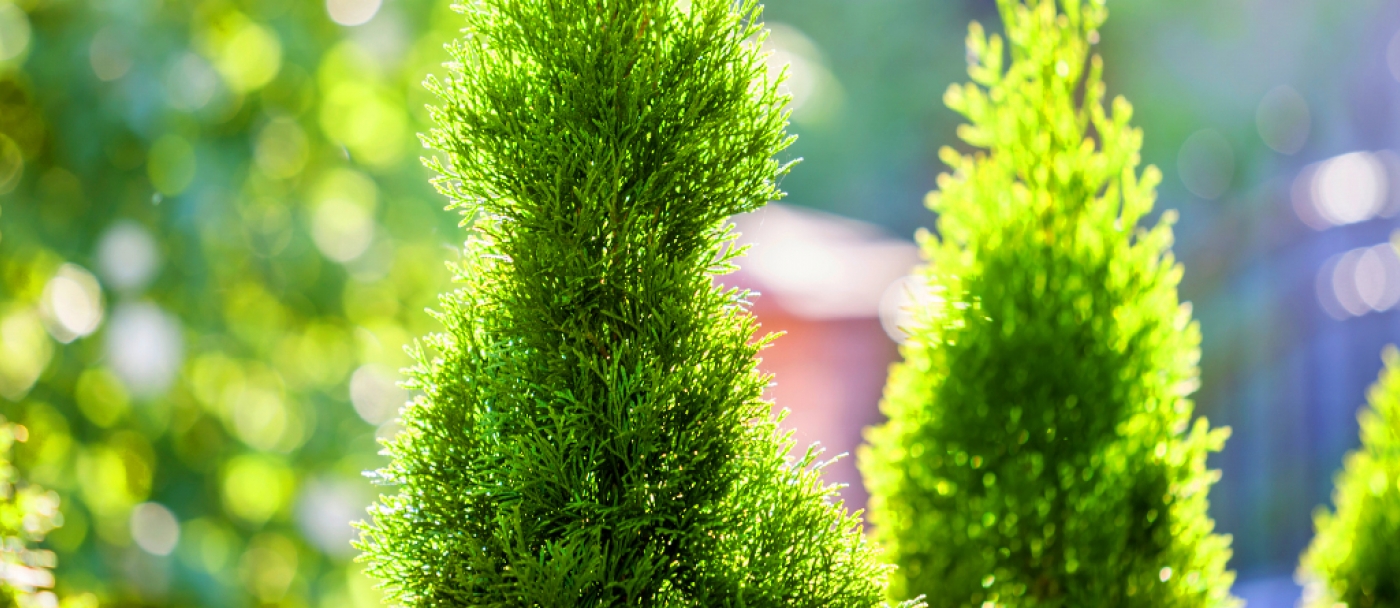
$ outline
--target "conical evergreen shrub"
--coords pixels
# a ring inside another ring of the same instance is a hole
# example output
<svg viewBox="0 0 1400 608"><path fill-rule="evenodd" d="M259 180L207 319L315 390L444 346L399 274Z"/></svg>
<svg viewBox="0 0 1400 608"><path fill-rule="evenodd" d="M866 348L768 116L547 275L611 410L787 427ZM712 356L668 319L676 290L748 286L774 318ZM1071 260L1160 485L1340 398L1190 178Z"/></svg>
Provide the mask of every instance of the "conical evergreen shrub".
<svg viewBox="0 0 1400 608"><path fill-rule="evenodd" d="M1298 579L1306 584L1304 607L1309 608L1332 608L1339 605L1354 608L1384 608L1400 606L1400 353L1392 346L1384 352L1385 368L1369 394L1370 406L1359 414L1362 447L1347 456L1343 470L1337 477L1334 497L1335 513L1321 507L1315 515L1316 536L1302 558Z"/></svg>
<svg viewBox="0 0 1400 608"><path fill-rule="evenodd" d="M974 22L968 41L971 84L950 87L945 102L969 120L958 132L970 151L942 150L941 157L953 173L942 175L928 205L939 214L937 236L920 236L929 263L921 272L929 291L916 308L903 363L894 367L882 407L890 420L872 431L861 461L869 489L875 538L899 567L890 585L892 594L927 593L930 607L1229 607L1229 538L1213 534L1206 493L1218 474L1206 469L1206 454L1221 447L1228 433L1193 419L1189 395L1197 385L1200 332L1176 294L1182 270L1170 254L1172 214L1148 228L1138 228L1154 204L1157 168L1138 169L1142 133L1130 126L1131 107L1119 97L1106 109L1101 59L1091 51L1107 13L1101 0L998 0L1007 37L989 36Z"/></svg>
<svg viewBox="0 0 1400 608"><path fill-rule="evenodd" d="M756 339L745 292L715 285L740 254L726 217L755 209L780 195L774 183L788 168L773 158L787 145L785 100L765 73L759 8L755 0L475 0L465 3L465 37L453 46L449 77L429 84L442 101L426 144L440 151L437 185L465 214L473 232L457 270L462 287L441 301L445 332L426 339L407 385L421 394L401 412L402 431L386 444L391 461L377 476L396 491L373 506L359 546L394 604L412 607L516 606L815 607L876 606L884 599L887 571L859 532L860 520L833 501L833 489L819 481L814 452L793 463L790 434L780 430L761 394L770 379L756 370L756 356L768 338Z"/></svg>

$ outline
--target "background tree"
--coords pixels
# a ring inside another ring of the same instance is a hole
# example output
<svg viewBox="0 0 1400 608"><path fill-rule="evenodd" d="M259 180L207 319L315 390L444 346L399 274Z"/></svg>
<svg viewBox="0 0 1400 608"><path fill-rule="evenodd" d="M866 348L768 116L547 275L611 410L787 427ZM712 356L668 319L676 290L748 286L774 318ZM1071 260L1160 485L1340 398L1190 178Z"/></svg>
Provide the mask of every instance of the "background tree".
<svg viewBox="0 0 1400 608"><path fill-rule="evenodd" d="M1138 223L1151 211L1160 174L1154 167L1137 172L1142 133L1130 127L1131 106L1119 97L1105 110L1101 60L1090 52L1107 12L1101 2L1000 0L1008 47L974 22L968 40L971 84L950 87L944 101L970 121L958 131L970 151L942 150L953 174L941 176L928 205L939 214L938 234L920 237L930 262L921 272L927 283L902 363L893 370L883 406L889 423L872 431L862 462L871 492L876 537L899 567L890 589L894 594L927 593L931 606L1230 606L1229 538L1216 535L1206 511L1208 489L1217 476L1205 468L1207 453L1220 448L1227 434L1193 418L1189 394L1196 388L1199 331L1175 292L1182 271L1170 254L1172 214L1143 230Z"/></svg>
<svg viewBox="0 0 1400 608"><path fill-rule="evenodd" d="M1343 471L1337 476L1334 496L1335 512L1320 507L1315 515L1316 535L1302 558L1298 579L1305 583L1304 605L1310 608L1329 608L1340 604L1354 608L1378 608L1400 605L1400 352L1389 346L1384 353L1385 368L1369 395L1370 406L1359 414L1362 447L1347 455Z"/></svg>
<svg viewBox="0 0 1400 608"><path fill-rule="evenodd" d="M788 168L774 158L788 143L785 105L760 53L760 10L756 0L479 0L465 6L467 37L453 45L449 77L429 82L444 104L433 111L439 125L425 140L444 155L433 162L439 188L467 215L473 234L458 270L462 288L442 298L444 333L428 338L408 385L423 393L400 414L404 430L386 444L393 461L378 476L398 491L374 506L360 546L392 600L407 606L873 606L882 602L886 572L860 534L858 517L847 514L820 479L814 451L794 463L786 456L793 445L760 395L770 379L757 370L756 355L769 338L757 339L744 292L714 284L739 255L727 218L781 196L774 183Z"/></svg>

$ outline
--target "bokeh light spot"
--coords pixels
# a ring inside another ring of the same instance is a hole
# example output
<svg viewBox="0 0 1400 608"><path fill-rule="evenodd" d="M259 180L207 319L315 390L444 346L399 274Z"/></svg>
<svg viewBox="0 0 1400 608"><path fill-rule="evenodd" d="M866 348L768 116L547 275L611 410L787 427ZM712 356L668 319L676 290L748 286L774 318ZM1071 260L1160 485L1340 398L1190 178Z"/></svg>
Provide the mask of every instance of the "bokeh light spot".
<svg viewBox="0 0 1400 608"><path fill-rule="evenodd" d="M378 13L383 0L326 0L326 9L331 20L343 26L359 26L368 22Z"/></svg>
<svg viewBox="0 0 1400 608"><path fill-rule="evenodd" d="M224 472L221 487L225 508L233 515L254 524L263 524L286 505L294 489L295 480L292 472L285 463L268 456L258 455L241 455L230 460Z"/></svg>
<svg viewBox="0 0 1400 608"><path fill-rule="evenodd" d="M1256 125L1262 140L1272 149L1283 154L1293 154L1299 151L1306 143L1310 134L1311 118L1308 105L1301 95L1290 87L1280 86L1267 93L1261 101L1256 114Z"/></svg>
<svg viewBox="0 0 1400 608"><path fill-rule="evenodd" d="M119 220L106 230L99 241L97 249L98 270L107 284L118 290L134 292L144 289L154 277L161 263L161 255L156 240L144 226L132 220Z"/></svg>
<svg viewBox="0 0 1400 608"><path fill-rule="evenodd" d="M372 242L374 231L374 222L366 209L342 199L331 199L317 205L314 212L312 231L314 240L319 250L328 258L334 261L343 263L352 261L364 253Z"/></svg>
<svg viewBox="0 0 1400 608"><path fill-rule="evenodd" d="M223 524L206 517L192 520L182 526L181 535L186 542L178 543L181 558L193 567L212 573L220 573L224 572L234 551L237 540L233 533Z"/></svg>
<svg viewBox="0 0 1400 608"><path fill-rule="evenodd" d="M287 594L289 588L296 577L299 559L296 545L286 538L277 534L264 533L254 538L240 562L240 574L246 586L257 597L265 603L276 604Z"/></svg>
<svg viewBox="0 0 1400 608"><path fill-rule="evenodd" d="M248 445L263 450L272 450L276 448L289 429L288 411L283 396L270 388L258 386L245 386L226 406L232 417L235 434Z"/></svg>
<svg viewBox="0 0 1400 608"><path fill-rule="evenodd" d="M320 126L330 139L345 146L356 160L375 166L387 166L402 157L407 142L411 140L407 114L400 99L386 91L360 81L343 81L332 88L324 99L320 111Z"/></svg>
<svg viewBox="0 0 1400 608"><path fill-rule="evenodd" d="M1191 193L1206 200L1214 200L1224 194L1229 188L1233 180L1235 165L1234 153L1228 140L1216 130L1204 129L1193 134L1183 143L1178 156L1178 170L1182 182Z"/></svg>
<svg viewBox="0 0 1400 608"><path fill-rule="evenodd" d="M307 439L314 421L310 416L314 410L297 407L297 403L288 400L283 379L278 373L254 365L247 374L229 378L235 380L223 386L218 397L218 410L235 435L246 444L260 450L287 453L301 446Z"/></svg>
<svg viewBox="0 0 1400 608"><path fill-rule="evenodd" d="M1373 249L1363 249L1356 262L1355 271L1356 291L1362 302L1374 311L1383 309L1382 303L1387 291L1387 285L1386 266L1381 256Z"/></svg>
<svg viewBox="0 0 1400 608"><path fill-rule="evenodd" d="M50 281L45 286L41 302L41 311L50 334L59 342L66 343L93 333L101 324L104 313L102 294L96 278L83 268L72 264L64 264Z"/></svg>
<svg viewBox="0 0 1400 608"><path fill-rule="evenodd" d="M301 332L284 337L279 343L277 365L280 372L293 384L300 387L310 386L329 387L342 383L349 373L354 361L354 355L350 335L343 327L333 323L316 322L310 324Z"/></svg>
<svg viewBox="0 0 1400 608"><path fill-rule="evenodd" d="M110 523L114 518L125 519L131 507L145 500L149 494L154 476L155 455L148 441L137 433L123 431L114 435L106 442L84 449L79 455L76 472L84 502L102 523ZM98 533L111 540L113 529L110 525L98 525ZM130 541L123 538L122 545Z"/></svg>
<svg viewBox="0 0 1400 608"><path fill-rule="evenodd" d="M1318 297L1325 311L1338 320L1374 312L1390 310L1400 304L1400 255L1391 243L1383 243L1375 246L1353 249L1328 260L1319 272L1318 283Z"/></svg>
<svg viewBox="0 0 1400 608"><path fill-rule="evenodd" d="M118 377L106 368L96 367L84 371L79 377L74 389L74 398L85 417L99 427L108 428L120 421L128 413L130 402L130 395Z"/></svg>
<svg viewBox="0 0 1400 608"><path fill-rule="evenodd" d="M31 37L31 29L29 21L24 11L11 2L0 0L0 61L5 61L16 58L28 48Z"/></svg>
<svg viewBox="0 0 1400 608"><path fill-rule="evenodd" d="M100 30L94 36L89 46L89 61L95 75L102 81L114 81L125 75L133 66L131 50L118 29L113 25Z"/></svg>
<svg viewBox="0 0 1400 608"><path fill-rule="evenodd" d="M326 554L342 558L352 557L356 552L350 543L358 536L351 522L363 519L372 497L366 484L339 479L318 479L307 484L298 501L297 523L305 536Z"/></svg>
<svg viewBox="0 0 1400 608"><path fill-rule="evenodd" d="M282 58L282 46L277 36L272 30L235 13L225 18L211 35L214 65L231 88L241 94L257 90L272 80L280 70Z"/></svg>
<svg viewBox="0 0 1400 608"><path fill-rule="evenodd" d="M377 188L372 180L363 174L349 169L339 169L327 173L315 187L311 212L311 224L313 240L318 248L327 258L340 263L349 262L359 257L369 248L375 234L374 212L377 205Z"/></svg>
<svg viewBox="0 0 1400 608"><path fill-rule="evenodd" d="M194 149L184 138L172 134L163 136L153 144L148 155L148 175L155 189L165 196L175 196L184 191L193 181L196 170L196 161Z"/></svg>
<svg viewBox="0 0 1400 608"><path fill-rule="evenodd" d="M167 556L175 549L180 537L180 524L172 512L164 506L157 503L147 502L136 506L132 511L129 523L133 539L140 548L150 554L160 556Z"/></svg>
<svg viewBox="0 0 1400 608"><path fill-rule="evenodd" d="M52 358L53 346L38 315L29 308L12 308L7 311L0 310L0 395L16 402L27 393Z"/></svg>
<svg viewBox="0 0 1400 608"><path fill-rule="evenodd" d="M171 106L178 110L195 111L207 106L220 87L220 77L213 67L200 56L188 52L181 55L169 65L166 71L165 82L166 97Z"/></svg>
<svg viewBox="0 0 1400 608"><path fill-rule="evenodd" d="M1365 152L1353 152L1330 159L1318 166L1312 176L1310 194L1314 208L1321 217L1332 225L1343 225L1369 220L1381 212L1386 202L1389 186L1385 167L1375 155Z"/></svg>
<svg viewBox="0 0 1400 608"><path fill-rule="evenodd" d="M1336 264L1332 276L1332 288L1337 301L1350 316L1358 316L1364 314L1368 311L1368 307L1362 298L1356 281L1357 267L1363 250L1351 250L1342 255Z"/></svg>
<svg viewBox="0 0 1400 608"><path fill-rule="evenodd" d="M349 386L351 400L355 410L363 420L373 425L379 425L393 418L408 399L408 393L397 385L397 376L385 367L373 364L368 364L357 369L352 376Z"/></svg>
<svg viewBox="0 0 1400 608"><path fill-rule="evenodd" d="M106 352L111 366L135 396L149 398L163 393L174 379L183 360L183 340L181 324L177 319L154 304L145 302L119 305L114 312L106 337Z"/></svg>
<svg viewBox="0 0 1400 608"><path fill-rule="evenodd" d="M298 175L306 164L310 150L307 137L297 122L286 118L279 118L273 120L259 132L255 145L254 158L257 165L267 176L279 179L286 179Z"/></svg>

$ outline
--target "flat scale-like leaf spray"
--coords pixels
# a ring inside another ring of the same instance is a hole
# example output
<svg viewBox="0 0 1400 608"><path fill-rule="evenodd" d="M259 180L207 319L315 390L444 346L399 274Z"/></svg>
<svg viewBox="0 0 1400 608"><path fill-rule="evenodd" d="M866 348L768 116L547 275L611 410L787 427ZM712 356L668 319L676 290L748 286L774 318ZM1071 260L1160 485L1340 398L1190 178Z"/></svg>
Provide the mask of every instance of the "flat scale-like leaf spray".
<svg viewBox="0 0 1400 608"><path fill-rule="evenodd" d="M752 0L475 0L464 3L465 36L453 46L448 77L429 82L443 103L433 111L438 126L424 141L442 154L429 164L441 175L436 185L465 213L472 235L458 269L461 288L441 299L443 331L422 343L408 385L421 394L401 412L402 431L386 444L391 461L377 477L394 491L374 505L360 543L371 574L381 579L392 603L411 607L510 606L817 607L881 605L888 573L860 532L859 517L847 513L818 475L814 452L794 463L787 456L792 445L760 395L770 379L756 369L756 356L768 338L756 338L746 293L714 284L740 254L727 219L781 196L774 183L788 168L774 158L787 144L785 99L766 75L758 4Z"/></svg>
<svg viewBox="0 0 1400 608"><path fill-rule="evenodd" d="M941 157L953 172L941 176L928 204L938 215L937 234L920 237L929 262L921 272L927 292L919 296L902 363L894 367L882 407L890 420L870 433L870 447L862 454L875 537L896 565L891 594L925 594L935 607L1232 607L1229 538L1214 534L1206 495L1218 474L1205 468L1207 454L1221 447L1227 433L1192 418L1200 331L1176 293L1182 270L1171 255L1171 213L1149 228L1138 226L1152 209L1160 173L1153 167L1138 171L1142 132L1130 126L1131 107L1120 97L1106 109L1101 59L1091 51L1107 13L1102 0L998 0L1007 37L989 36L974 22L968 41L971 83L950 87L944 101L969 121L958 130L969 151L944 148Z"/></svg>

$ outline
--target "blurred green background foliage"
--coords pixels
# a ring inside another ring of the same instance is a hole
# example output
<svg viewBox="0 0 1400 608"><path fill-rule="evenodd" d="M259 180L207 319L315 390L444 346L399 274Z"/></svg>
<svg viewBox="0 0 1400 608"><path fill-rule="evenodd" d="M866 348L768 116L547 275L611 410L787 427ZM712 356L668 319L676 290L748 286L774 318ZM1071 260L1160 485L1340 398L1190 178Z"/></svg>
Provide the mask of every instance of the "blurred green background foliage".
<svg viewBox="0 0 1400 608"><path fill-rule="evenodd" d="M447 58L442 46L462 24L445 0L0 0L0 413L28 428L32 439L15 447L20 472L62 499L65 525L50 536L61 594L96 593L108 606L374 606L380 601L351 559L349 520L360 518L374 491L360 474L383 463L374 437L392 432L404 344L436 327L424 311L450 283L446 267L465 235L429 186L416 135L427 127L422 79ZM1212 515L1236 539L1234 568L1249 580L1286 580L1311 532L1309 512L1329 495L1331 474L1357 440L1354 411L1380 366L1380 346L1398 338L1391 307L1328 309L1321 281L1349 248L1386 242L1395 222L1375 213L1319 223L1301 219L1289 190L1313 163L1354 151L1397 147L1400 9L1389 1L1115 0L1102 41L1110 92L1131 98L1145 131L1144 161L1164 169L1159 209L1180 209L1177 250L1186 266L1181 295L1194 303L1203 333L1201 412L1236 432L1217 464L1225 477L1212 495ZM790 203L866 220L904 239L934 221L921 202L943 168L934 152L953 140L957 117L938 103L947 84L963 80L967 21L997 25L991 0L769 0L774 63L793 63L793 155L807 159L782 184Z"/></svg>
<svg viewBox="0 0 1400 608"><path fill-rule="evenodd" d="M414 136L423 124L428 94L418 85L443 59L441 48L459 22L446 3L284 2L41 2L0 3L0 144L5 158L0 262L4 299L0 392L10 415L34 435L17 449L27 478L62 493L66 524L49 539L61 556L58 590L95 591L107 605L290 606L374 606L379 600L352 565L349 520L359 518L371 492L360 473L377 465L375 434L384 434L404 396L395 385L406 342L432 327L425 312L449 279L444 263L462 237L427 183Z"/></svg>

